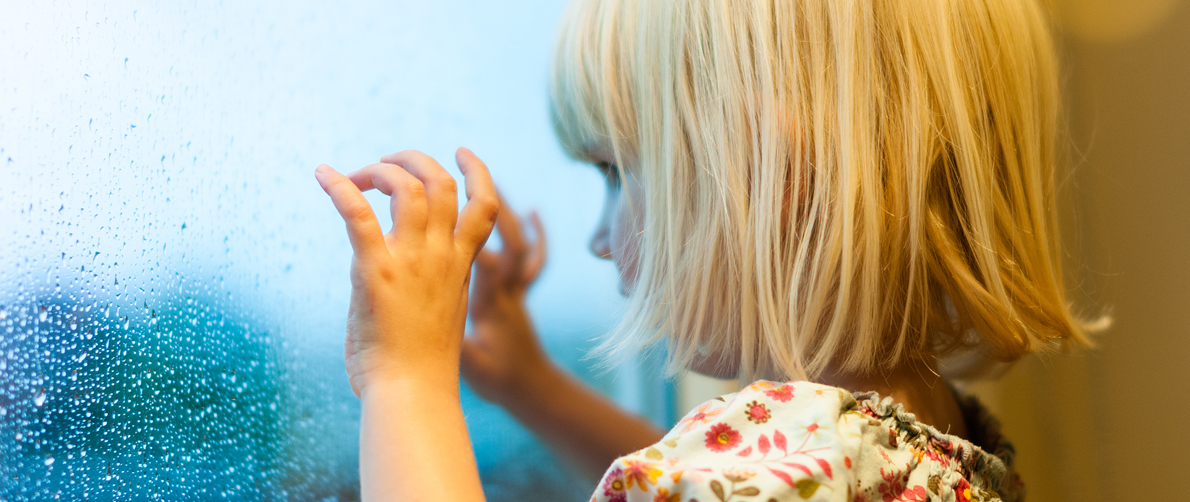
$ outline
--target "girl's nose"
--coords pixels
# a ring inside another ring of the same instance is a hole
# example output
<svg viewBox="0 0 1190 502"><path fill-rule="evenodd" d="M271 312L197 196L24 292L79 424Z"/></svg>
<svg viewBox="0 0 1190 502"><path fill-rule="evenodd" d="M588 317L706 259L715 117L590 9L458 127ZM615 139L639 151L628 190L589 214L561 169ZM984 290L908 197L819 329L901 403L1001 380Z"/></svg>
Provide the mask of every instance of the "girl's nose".
<svg viewBox="0 0 1190 502"><path fill-rule="evenodd" d="M589 246L592 253L598 257L604 259L611 259L610 234L609 229L604 225L600 225L596 230L590 241Z"/></svg>

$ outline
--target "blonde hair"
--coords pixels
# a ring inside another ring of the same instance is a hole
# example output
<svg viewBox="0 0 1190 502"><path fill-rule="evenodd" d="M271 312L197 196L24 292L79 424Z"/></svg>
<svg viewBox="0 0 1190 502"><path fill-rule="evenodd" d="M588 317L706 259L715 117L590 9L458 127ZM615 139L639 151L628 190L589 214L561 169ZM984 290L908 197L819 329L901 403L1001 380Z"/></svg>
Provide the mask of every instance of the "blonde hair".
<svg viewBox="0 0 1190 502"><path fill-rule="evenodd" d="M815 378L831 363L843 371L870 372L979 343L990 356L1007 362L1057 344L1089 345L1086 323L1073 316L1064 291L1054 202L1055 138L1059 119L1055 54L1041 10L1032 0L577 0L562 25L552 82L552 106L556 133L571 156L590 161L595 151L611 149L622 174L640 179L643 207L639 268L624 321L604 345L611 352L668 340L672 368L684 367L702 351L739 352L741 377Z"/></svg>

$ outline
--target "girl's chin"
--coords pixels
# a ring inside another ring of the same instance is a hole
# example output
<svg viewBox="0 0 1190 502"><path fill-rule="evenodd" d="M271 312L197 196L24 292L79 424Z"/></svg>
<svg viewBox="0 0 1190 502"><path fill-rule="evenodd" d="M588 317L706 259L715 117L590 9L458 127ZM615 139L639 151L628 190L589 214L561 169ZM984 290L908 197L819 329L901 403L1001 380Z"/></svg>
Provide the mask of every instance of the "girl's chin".
<svg viewBox="0 0 1190 502"><path fill-rule="evenodd" d="M635 277L627 276L622 272L619 275L618 290L621 295L626 298L630 296L633 290L634 282Z"/></svg>

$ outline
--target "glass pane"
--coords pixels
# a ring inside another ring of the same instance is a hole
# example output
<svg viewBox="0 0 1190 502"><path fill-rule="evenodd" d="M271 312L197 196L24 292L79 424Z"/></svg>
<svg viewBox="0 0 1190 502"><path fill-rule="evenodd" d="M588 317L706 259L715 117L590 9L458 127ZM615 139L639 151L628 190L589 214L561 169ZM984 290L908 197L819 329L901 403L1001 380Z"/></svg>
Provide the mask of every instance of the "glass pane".
<svg viewBox="0 0 1190 502"><path fill-rule="evenodd" d="M619 305L613 269L584 250L603 195L596 173L564 159L549 130L546 95L548 62L561 0L330 3L298 0L264 6L246 2L15 2L0 19L0 340L0 500L352 500L358 498L356 467L358 402L346 382L341 357L350 253L341 222L311 176L318 162L353 170L397 149L420 148L451 167L454 147L467 144L487 161L514 207L540 209L549 232L551 262L529 301L550 352L598 386L663 424L669 416L666 388L634 366L598 377L584 370L583 348L611 324ZM521 501L531 486L559 499L585 500L591 489L564 470L532 436L499 410L464 392L464 404L490 498ZM382 210L387 202L373 193L369 198Z"/></svg>

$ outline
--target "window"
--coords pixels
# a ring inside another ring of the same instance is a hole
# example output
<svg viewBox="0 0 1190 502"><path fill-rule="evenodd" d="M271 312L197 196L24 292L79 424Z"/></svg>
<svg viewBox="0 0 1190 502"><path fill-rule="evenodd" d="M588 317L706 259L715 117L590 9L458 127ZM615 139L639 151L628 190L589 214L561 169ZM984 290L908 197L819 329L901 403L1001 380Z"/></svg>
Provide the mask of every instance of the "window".
<svg viewBox="0 0 1190 502"><path fill-rule="evenodd" d="M545 86L560 0L502 3L475 1L338 3L295 1L262 6L249 2L202 3L116 2L15 3L0 18L0 281L0 500L352 500L358 497L356 466L358 405L343 372L341 356L350 256L343 225L311 176L318 162L353 170L397 149L420 148L450 166L454 147L467 144L488 162L507 197L517 209L539 208L550 232L551 261L530 299L539 330L555 357L625 403L664 423L669 417L669 393L644 364L597 376L585 371L584 346L610 326L619 305L613 269L584 250L603 196L599 175L564 158L549 129ZM546 450L504 413L464 392L464 403L489 498L515 501L528 486L552 486L559 499L585 500L589 489L558 467Z"/></svg>

